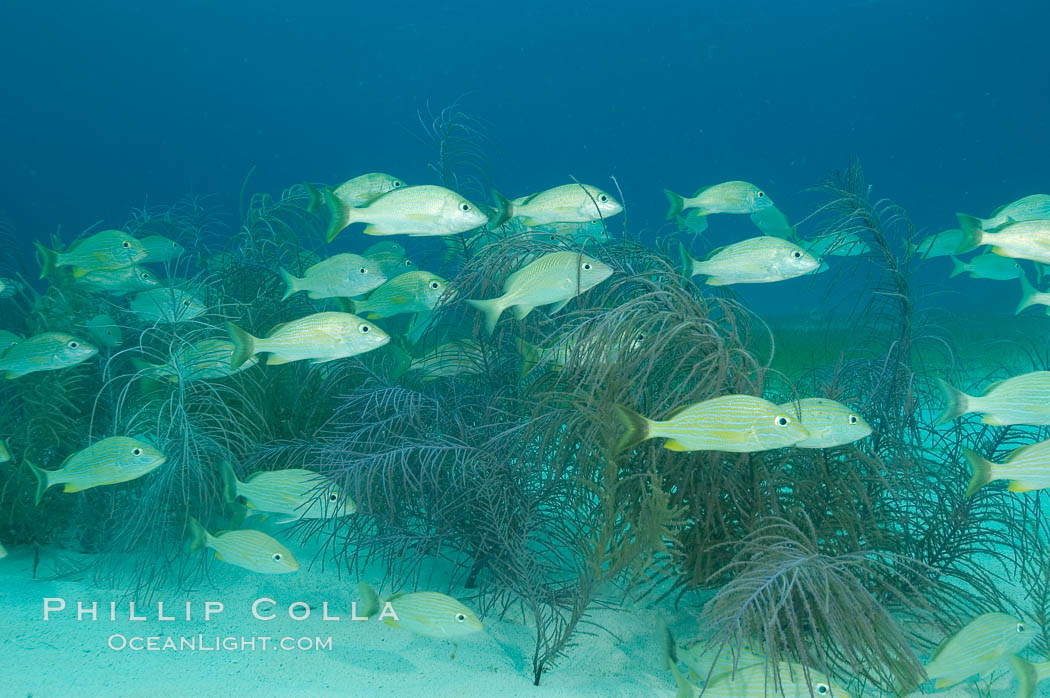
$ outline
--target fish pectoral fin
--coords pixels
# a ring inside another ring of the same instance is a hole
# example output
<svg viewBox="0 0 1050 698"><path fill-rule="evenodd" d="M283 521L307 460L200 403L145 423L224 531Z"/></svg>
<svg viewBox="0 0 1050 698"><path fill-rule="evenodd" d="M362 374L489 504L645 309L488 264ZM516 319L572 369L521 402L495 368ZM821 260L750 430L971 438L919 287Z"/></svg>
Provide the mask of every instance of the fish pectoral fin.
<svg viewBox="0 0 1050 698"><path fill-rule="evenodd" d="M669 439L664 443L663 447L668 450L675 451L688 451L688 449L680 442L674 439Z"/></svg>

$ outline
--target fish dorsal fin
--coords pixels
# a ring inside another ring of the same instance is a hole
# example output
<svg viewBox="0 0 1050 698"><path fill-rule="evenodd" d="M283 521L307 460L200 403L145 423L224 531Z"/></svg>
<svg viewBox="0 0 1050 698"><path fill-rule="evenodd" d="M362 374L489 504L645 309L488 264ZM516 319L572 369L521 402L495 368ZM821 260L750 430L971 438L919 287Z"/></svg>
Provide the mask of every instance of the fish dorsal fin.
<svg viewBox="0 0 1050 698"><path fill-rule="evenodd" d="M991 392L1001 385L1005 381L1001 380L992 383L985 387L984 391L983 396L987 396Z"/></svg>
<svg viewBox="0 0 1050 698"><path fill-rule="evenodd" d="M1006 208L1008 204L1003 204L995 209L992 213L991 217L995 218L994 217L999 215Z"/></svg>
<svg viewBox="0 0 1050 698"><path fill-rule="evenodd" d="M1037 443L1031 443L1019 447L1010 452L1003 462L1006 463L1011 463L1016 459L1022 457L1026 451L1037 445Z"/></svg>
<svg viewBox="0 0 1050 698"><path fill-rule="evenodd" d="M540 193L534 193L521 199L519 203L515 204L516 207L524 206L528 204L534 200Z"/></svg>
<svg viewBox="0 0 1050 698"><path fill-rule="evenodd" d="M691 407L693 405L683 405L673 409L672 411L668 413L662 421L668 421L678 416Z"/></svg>
<svg viewBox="0 0 1050 698"><path fill-rule="evenodd" d="M718 254L726 248L726 246L721 246L716 248L710 252L704 261L710 261Z"/></svg>
<svg viewBox="0 0 1050 698"><path fill-rule="evenodd" d="M268 338L273 336L283 328L289 324L289 322L283 322L276 325L267 333L266 337Z"/></svg>
<svg viewBox="0 0 1050 698"><path fill-rule="evenodd" d="M399 598L406 596L406 592L399 591L387 597L386 601L391 602Z"/></svg>
<svg viewBox="0 0 1050 698"><path fill-rule="evenodd" d="M926 665L932 664L944 650L948 644L955 635L954 634L949 636L942 640L934 650L929 659Z"/></svg>

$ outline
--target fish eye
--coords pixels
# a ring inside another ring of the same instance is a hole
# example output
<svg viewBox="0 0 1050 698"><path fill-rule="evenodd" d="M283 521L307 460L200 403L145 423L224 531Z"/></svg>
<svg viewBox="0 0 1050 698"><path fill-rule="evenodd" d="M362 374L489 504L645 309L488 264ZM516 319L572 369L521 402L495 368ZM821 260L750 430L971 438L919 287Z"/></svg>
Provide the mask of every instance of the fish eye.
<svg viewBox="0 0 1050 698"><path fill-rule="evenodd" d="M816 691L818 695L827 695L830 689L828 685L824 683L818 683L816 687Z"/></svg>
<svg viewBox="0 0 1050 698"><path fill-rule="evenodd" d="M329 501L334 502L338 500L338 493L334 492L331 492L328 497Z"/></svg>
<svg viewBox="0 0 1050 698"><path fill-rule="evenodd" d="M367 268L363 267L359 269L359 272L362 274L367 274Z"/></svg>
<svg viewBox="0 0 1050 698"><path fill-rule="evenodd" d="M856 415L850 414L852 415L849 415L848 421L850 425L854 425L858 423L858 418Z"/></svg>
<svg viewBox="0 0 1050 698"><path fill-rule="evenodd" d="M141 456L143 452L142 448L137 447L132 450L132 455L136 457Z"/></svg>
<svg viewBox="0 0 1050 698"><path fill-rule="evenodd" d="M582 268L585 270L591 270L592 266L592 265L588 263L584 263Z"/></svg>
<svg viewBox="0 0 1050 698"><path fill-rule="evenodd" d="M394 180L396 181L393 181L392 185L394 188L398 188L402 186L402 182L398 180Z"/></svg>
<svg viewBox="0 0 1050 698"><path fill-rule="evenodd" d="M191 305L191 301L188 299L187 299L183 301L183 305L186 307L188 307Z"/></svg>
<svg viewBox="0 0 1050 698"><path fill-rule="evenodd" d="M797 250L792 253L793 258L798 259L802 257L802 253Z"/></svg>
<svg viewBox="0 0 1050 698"><path fill-rule="evenodd" d="M758 192L757 193L757 197L760 198L764 198L765 196L764 192L760 191Z"/></svg>
<svg viewBox="0 0 1050 698"><path fill-rule="evenodd" d="M125 241L122 242L122 247L126 249L128 249L131 247L130 242L125 240Z"/></svg>
<svg viewBox="0 0 1050 698"><path fill-rule="evenodd" d="M456 613L456 621L461 623L466 621L466 615L462 613L458 613L457 615Z"/></svg>
<svg viewBox="0 0 1050 698"><path fill-rule="evenodd" d="M359 331L362 333L368 333L371 331L371 327L367 324L361 324L359 327Z"/></svg>
<svg viewBox="0 0 1050 698"><path fill-rule="evenodd" d="M410 267L413 264L411 260L407 259L404 260L405 265Z"/></svg>
<svg viewBox="0 0 1050 698"><path fill-rule="evenodd" d="M460 205L460 209L465 212L470 211L471 208L469 204L464 202Z"/></svg>
<svg viewBox="0 0 1050 698"><path fill-rule="evenodd" d="M608 199L607 195L603 194L599 195L598 200L603 203L608 201Z"/></svg>
<svg viewBox="0 0 1050 698"><path fill-rule="evenodd" d="M1017 633L1021 633L1025 632L1025 627L1024 623L1019 622L1016 627Z"/></svg>
<svg viewBox="0 0 1050 698"><path fill-rule="evenodd" d="M640 332L636 337L636 341L642 341L645 339L646 335L644 332Z"/></svg>
<svg viewBox="0 0 1050 698"><path fill-rule="evenodd" d="M775 425L781 427L785 427L790 423L790 419L784 415L778 415L775 419Z"/></svg>
<svg viewBox="0 0 1050 698"><path fill-rule="evenodd" d="M79 342L73 340L69 342L68 341L67 345L69 349L76 349L80 346Z"/></svg>
<svg viewBox="0 0 1050 698"><path fill-rule="evenodd" d="M429 285L431 289L437 290L440 286L440 283L437 281L431 281Z"/></svg>
<svg viewBox="0 0 1050 698"><path fill-rule="evenodd" d="M150 274L149 276L148 272L143 272L141 276L142 279L145 280L149 280L150 278Z"/></svg>
<svg viewBox="0 0 1050 698"><path fill-rule="evenodd" d="M274 553L272 556L272 560L276 562L280 562L283 556L279 553Z"/></svg>

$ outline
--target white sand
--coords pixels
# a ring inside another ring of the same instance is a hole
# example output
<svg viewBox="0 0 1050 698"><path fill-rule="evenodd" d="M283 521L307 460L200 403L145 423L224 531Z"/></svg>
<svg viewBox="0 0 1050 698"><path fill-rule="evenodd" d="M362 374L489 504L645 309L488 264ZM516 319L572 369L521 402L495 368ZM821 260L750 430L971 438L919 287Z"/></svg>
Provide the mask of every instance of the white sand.
<svg viewBox="0 0 1050 698"><path fill-rule="evenodd" d="M164 612L180 619L158 622L155 605L144 610L147 621L129 621L127 601L118 604L118 621L109 621L109 601L120 595L92 588L86 581L32 581L32 550L15 547L0 564L0 601L4 632L0 634L0 654L3 658L0 697L136 696L163 698L182 696L380 696L531 697L594 696L631 698L675 695L671 676L659 669L654 648L654 610L597 611L593 618L616 635L600 631L575 637L578 643L535 688L531 681L531 629L511 621L486 619L487 633L461 642L454 660L452 643L418 637L375 621L349 622L349 600L357 600L356 584L329 573L321 574L304 569L294 575L262 576L216 562L213 588L167 595ZM197 636L332 637L332 649L311 651L152 651L112 650L106 646L110 636ZM181 620L186 600L193 602L193 612L201 617L207 600L222 601L226 609L208 622ZM252 618L251 603L262 596L278 600L277 619L265 622ZM76 620L75 601L100 601L99 621ZM299 599L315 606L310 618L296 623L286 616L287 605ZM42 619L44 597L64 598L69 606L46 622ZM328 599L331 614L344 617L341 622L322 621L320 604Z"/></svg>

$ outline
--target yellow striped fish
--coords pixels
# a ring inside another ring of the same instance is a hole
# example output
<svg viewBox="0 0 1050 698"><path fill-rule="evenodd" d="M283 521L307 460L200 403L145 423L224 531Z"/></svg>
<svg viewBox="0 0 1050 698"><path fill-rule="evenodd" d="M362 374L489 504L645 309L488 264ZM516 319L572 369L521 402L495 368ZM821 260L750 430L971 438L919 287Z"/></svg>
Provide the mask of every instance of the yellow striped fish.
<svg viewBox="0 0 1050 698"><path fill-rule="evenodd" d="M540 365L548 365L554 370L561 370L569 362L574 360L580 363L603 365L616 364L625 350L635 351L643 345L646 335L644 331L637 331L611 341L600 341L594 337L584 338L580 336L587 328L581 328L559 338L548 347L538 347L520 339L517 343L523 359L522 377Z"/></svg>
<svg viewBox="0 0 1050 698"><path fill-rule="evenodd" d="M553 314L562 309L570 300L597 285L613 274L612 268L594 258L571 251L563 251L546 254L532 261L508 276L503 285L504 294L495 299L466 301L470 305L483 313L486 331L491 335L499 318L507 308L513 308L515 317L522 320L537 306L553 305L549 312Z"/></svg>
<svg viewBox="0 0 1050 698"><path fill-rule="evenodd" d="M1032 425L1050 425L1050 402L1047 398L1050 393L1050 371L1036 371L1009 378L989 385L982 396L970 396L938 378L937 382L944 393L948 404L937 420L938 425L955 419L970 412L985 413L981 423L998 426L1019 424Z"/></svg>
<svg viewBox="0 0 1050 698"><path fill-rule="evenodd" d="M291 469L255 472L243 482L239 481L228 462L223 464L224 494L229 501L234 501L239 497L243 497L248 507L263 512L286 514L290 518L282 519L278 523L289 523L303 519L325 519L336 518L352 514L356 511L356 504L348 497L342 495L337 485L328 478L318 473L303 469Z"/></svg>
<svg viewBox="0 0 1050 698"><path fill-rule="evenodd" d="M780 407L763 399L746 395L726 395L679 408L669 413L664 421L651 420L621 405L614 406L627 431L617 446L620 452L650 438L667 438L663 448L676 451L690 451L707 450L733 452L753 452L790 446L803 440L809 435L807 430Z"/></svg>
<svg viewBox="0 0 1050 698"><path fill-rule="evenodd" d="M978 219L981 228L985 230L995 230L1016 222L1039 220L1050 220L1050 195L1042 194L1037 194L1024 197L1018 200L1005 205L996 210L989 219Z"/></svg>
<svg viewBox="0 0 1050 698"><path fill-rule="evenodd" d="M516 217L527 226L536 226L557 223L582 223L609 218L623 212L623 206L610 195L594 186L574 183L556 187L508 202L504 201L506 217Z"/></svg>
<svg viewBox="0 0 1050 698"><path fill-rule="evenodd" d="M820 267L820 262L808 252L790 241L770 236L760 236L729 245L714 251L705 262L691 257L682 245L680 249L688 276L705 275L709 277L705 282L709 285L726 285L738 283L765 283L785 280L812 272Z"/></svg>
<svg viewBox="0 0 1050 698"><path fill-rule="evenodd" d="M719 213L751 214L773 206L771 199L755 185L742 181L728 181L701 189L692 197L686 198L666 189L664 190L669 202L668 221L686 209L696 208L702 216Z"/></svg>
<svg viewBox="0 0 1050 698"><path fill-rule="evenodd" d="M1050 265L1050 220L1029 220L1008 224L995 232L991 232L981 227L981 220L964 214L957 214L960 226L965 234L961 247L966 245L975 246L991 245L993 253L1006 257L1026 259Z"/></svg>
<svg viewBox="0 0 1050 698"><path fill-rule="evenodd" d="M49 277L59 267L72 266L74 277L79 278L93 271L124 268L146 258L147 252L142 243L122 230L105 230L75 242L67 252L57 252L46 248L38 242L33 242L43 259L41 278Z"/></svg>
<svg viewBox="0 0 1050 698"><path fill-rule="evenodd" d="M162 364L152 364L139 360L133 360L137 367L148 375L168 380L174 383L213 380L227 377L256 365L259 358L251 356L236 369L231 368L234 351L234 343L220 339L206 339L195 342L180 344L175 350L169 360Z"/></svg>
<svg viewBox="0 0 1050 698"><path fill-rule="evenodd" d="M425 637L453 639L484 630L483 625L472 610L450 596L434 592L397 593L385 599L381 599L376 591L364 581L359 585L364 605L360 615L370 617L378 615L387 603L398 618L388 617L383 620L388 626L400 628Z"/></svg>
<svg viewBox="0 0 1050 698"><path fill-rule="evenodd" d="M800 448L827 448L853 442L866 437L873 431L863 418L841 403L825 398L805 398L798 401L780 405L780 409L791 415L799 415L802 426L809 432L809 436L793 445Z"/></svg>
<svg viewBox="0 0 1050 698"><path fill-rule="evenodd" d="M198 297L191 293L173 287L171 288L157 288L139 293L131 300L130 309L140 321L150 323L176 323L188 321L203 315L206 311L206 307Z"/></svg>
<svg viewBox="0 0 1050 698"><path fill-rule="evenodd" d="M8 349L0 359L0 370L7 379L13 379L32 373L42 371L58 370L76 365L88 360L97 354L97 348L90 344L68 334L57 332L47 332L26 339Z"/></svg>
<svg viewBox="0 0 1050 698"><path fill-rule="evenodd" d="M411 271L399 275L384 283L369 294L365 300L352 301L353 311L371 319L380 319L400 314L428 312L451 299L454 294L448 293L448 286L446 280L435 274L423 271Z"/></svg>
<svg viewBox="0 0 1050 698"><path fill-rule="evenodd" d="M139 478L166 463L166 456L148 443L127 436L115 436L103 439L69 456L57 471L46 471L26 461L37 479L36 504L40 503L47 489L55 485L64 485L63 491L67 493L77 492L100 486L122 483Z"/></svg>
<svg viewBox="0 0 1050 698"><path fill-rule="evenodd" d="M290 551L273 538L259 531L251 529L243 529L221 532L212 536L195 518L190 517L188 524L188 546L191 553L206 547L214 550L216 559L262 574L283 574L296 572L299 568L299 564Z"/></svg>
<svg viewBox="0 0 1050 698"><path fill-rule="evenodd" d="M472 339L466 338L451 341L437 347L423 356L412 361L407 370L421 372L423 381L433 380L442 377L448 377L462 375L474 375L482 372L485 365L483 352L479 343Z"/></svg>
<svg viewBox="0 0 1050 698"><path fill-rule="evenodd" d="M311 299L358 296L369 292L387 281L387 277L383 274L378 262L359 255L346 253L336 255L315 264L306 269L302 278L298 278L282 267L279 271L286 285L286 291L282 301L301 291L306 291Z"/></svg>
<svg viewBox="0 0 1050 698"><path fill-rule="evenodd" d="M355 222L368 224L362 232L368 235L385 235L440 236L465 232L486 225L489 217L475 205L457 193L443 187L432 185L397 188L364 206L352 208L344 205L334 197L326 197L332 219L326 236L329 243L344 229Z"/></svg>
<svg viewBox="0 0 1050 698"><path fill-rule="evenodd" d="M159 280L150 272L137 265L131 265L117 270L100 270L90 272L77 279L78 283L89 287L95 291L118 295L154 289L160 286Z"/></svg>
<svg viewBox="0 0 1050 698"><path fill-rule="evenodd" d="M986 675L1016 653L1025 648L1035 637L1034 630L1018 619L1010 615L999 613L987 613L978 616L953 635L945 639L934 652L925 668L928 679L935 680L935 688L939 690L952 686L974 675Z"/></svg>
<svg viewBox="0 0 1050 698"><path fill-rule="evenodd" d="M1022 295L1014 314L1018 314L1023 310L1033 305L1040 305L1047 306L1046 313L1050 315L1050 292L1040 292L1029 282L1026 274L1023 271L1019 276L1021 287Z"/></svg>
<svg viewBox="0 0 1050 698"><path fill-rule="evenodd" d="M0 439L0 463L5 463L11 461L12 457L9 449L5 440Z"/></svg>
<svg viewBox="0 0 1050 698"><path fill-rule="evenodd" d="M1002 463L993 463L970 449L964 448L962 453L971 466L973 473L966 494L970 496L991 482L998 480L1009 480L1009 492L1027 492L1050 487L1050 439L1013 449Z"/></svg>
<svg viewBox="0 0 1050 698"><path fill-rule="evenodd" d="M234 349L229 367L236 370L257 353L269 353L267 365L276 365L302 360L310 360L314 363L322 363L352 356L376 349L388 343L390 338L383 330L355 315L338 312L322 312L275 326L265 338L256 338L232 323L226 323Z"/></svg>
<svg viewBox="0 0 1050 698"><path fill-rule="evenodd" d="M404 181L389 174L376 172L363 174L348 180L333 189L325 189L321 192L309 183L304 185L311 198L307 208L307 212L312 212L324 205L332 197L344 206L353 207L364 206L386 193L404 186Z"/></svg>

